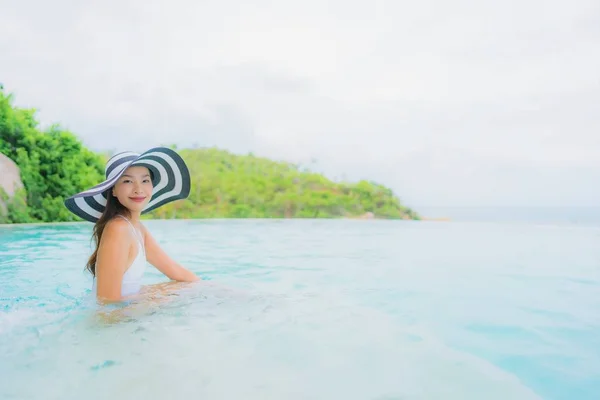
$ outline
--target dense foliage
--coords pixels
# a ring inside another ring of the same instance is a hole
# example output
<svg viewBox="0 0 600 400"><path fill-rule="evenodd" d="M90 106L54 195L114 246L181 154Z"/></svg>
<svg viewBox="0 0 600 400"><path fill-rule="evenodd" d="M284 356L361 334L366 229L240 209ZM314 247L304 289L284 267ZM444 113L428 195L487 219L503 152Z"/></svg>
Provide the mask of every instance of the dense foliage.
<svg viewBox="0 0 600 400"><path fill-rule="evenodd" d="M371 211L376 217L418 219L418 214L400 203L390 189L371 182L345 183L334 182L319 174L305 171L289 163L274 161L252 155L237 155L220 149L184 149L179 152L188 164L192 177L192 188L189 199L172 203L152 212L147 218L277 218L282 217L321 218L361 216ZM39 129L34 110L18 108L12 105L12 97L0 90L0 152L15 161L19 167L25 190L18 193L8 204L8 215L0 216L0 222L46 222L79 220L62 205L64 198L97 184L104 178L103 172L106 155L95 153L85 147L75 135L55 125L43 131ZM0 193L5 201L7 195Z"/></svg>
<svg viewBox="0 0 600 400"><path fill-rule="evenodd" d="M277 218L284 217L321 218L361 216L371 211L376 217L418 219L415 212L403 206L391 190L379 185L363 181L356 183L339 183L331 181L322 175L302 170L293 164L278 162L252 155L237 155L220 149L184 149L179 152L189 166L193 184L188 201L174 203L155 210L150 216L160 218L182 217L187 218L232 217L243 218Z"/></svg>
<svg viewBox="0 0 600 400"><path fill-rule="evenodd" d="M29 211L26 201L26 193L25 189L18 189L11 199L6 192L0 187L0 224L30 222Z"/></svg>
<svg viewBox="0 0 600 400"><path fill-rule="evenodd" d="M75 135L55 125L43 131L38 128L34 110L12 107L12 96L0 92L0 152L14 161L18 165L26 192L26 200L27 206L25 211L20 207L18 215L11 213L5 218L12 222L45 222L78 220L63 206L63 198L100 182L104 176L104 161L102 157L87 149Z"/></svg>

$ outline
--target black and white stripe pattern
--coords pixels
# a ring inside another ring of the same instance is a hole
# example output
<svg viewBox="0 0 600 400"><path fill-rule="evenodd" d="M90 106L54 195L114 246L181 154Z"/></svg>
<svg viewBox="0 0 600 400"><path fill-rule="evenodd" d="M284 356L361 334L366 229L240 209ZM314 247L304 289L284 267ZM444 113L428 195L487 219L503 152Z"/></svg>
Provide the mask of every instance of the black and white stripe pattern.
<svg viewBox="0 0 600 400"><path fill-rule="evenodd" d="M107 189L112 188L124 171L131 166L145 166L151 171L153 187L153 196L141 214L149 212L163 205L176 200L185 199L189 195L191 183L189 171L183 159L174 151L168 148L157 147L140 154L132 152L124 152L114 155L107 163L105 170L105 181L87 190L77 194L65 200L65 206L73 213L90 222L96 222L101 216L106 204Z"/></svg>

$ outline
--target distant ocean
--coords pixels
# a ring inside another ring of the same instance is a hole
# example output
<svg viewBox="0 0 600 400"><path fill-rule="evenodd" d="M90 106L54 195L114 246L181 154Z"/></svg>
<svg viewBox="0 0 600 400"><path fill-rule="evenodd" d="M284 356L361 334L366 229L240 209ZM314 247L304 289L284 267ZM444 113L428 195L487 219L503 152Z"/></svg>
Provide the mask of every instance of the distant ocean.
<svg viewBox="0 0 600 400"><path fill-rule="evenodd" d="M448 218L454 221L471 222L491 222L524 223L570 225L595 226L600 225L600 207L508 207L413 207L423 216L429 218Z"/></svg>

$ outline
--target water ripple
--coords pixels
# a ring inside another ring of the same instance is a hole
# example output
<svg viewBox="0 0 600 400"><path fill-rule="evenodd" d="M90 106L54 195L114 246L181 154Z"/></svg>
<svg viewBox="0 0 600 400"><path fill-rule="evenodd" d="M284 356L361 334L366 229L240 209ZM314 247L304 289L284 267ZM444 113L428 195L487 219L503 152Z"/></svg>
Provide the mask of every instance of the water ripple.
<svg viewBox="0 0 600 400"><path fill-rule="evenodd" d="M176 295L102 313L90 297L91 278L83 269L89 253L91 227L87 224L0 227L0 372L7 383L0 387L0 398L60 399L122 397L176 398L395 399L596 399L600 389L600 348L599 251L596 231L588 229L525 226L365 221L258 220L184 221L147 221L156 238L169 254L205 278L204 282L181 289ZM146 284L164 280L160 273L150 269ZM162 385L175 380L178 385Z"/></svg>

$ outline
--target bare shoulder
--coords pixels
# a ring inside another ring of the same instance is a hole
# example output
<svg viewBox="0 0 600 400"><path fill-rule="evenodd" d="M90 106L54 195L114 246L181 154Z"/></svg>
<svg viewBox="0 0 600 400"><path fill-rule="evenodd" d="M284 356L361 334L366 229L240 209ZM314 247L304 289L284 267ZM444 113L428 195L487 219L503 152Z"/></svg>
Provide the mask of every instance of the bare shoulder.
<svg viewBox="0 0 600 400"><path fill-rule="evenodd" d="M142 223L140 222L139 226L140 226L141 231L145 240L148 238L151 238L152 236L150 232L146 226Z"/></svg>
<svg viewBox="0 0 600 400"><path fill-rule="evenodd" d="M141 229L144 233L149 233L149 231L147 227L140 221L139 225Z"/></svg>
<svg viewBox="0 0 600 400"><path fill-rule="evenodd" d="M131 235L130 228L127 221L120 218L114 218L105 225L104 231L102 235L102 240L109 243L128 244Z"/></svg>
<svg viewBox="0 0 600 400"><path fill-rule="evenodd" d="M146 226L140 221L139 223L139 227L143 234L144 232L144 234L148 233L148 230Z"/></svg>

